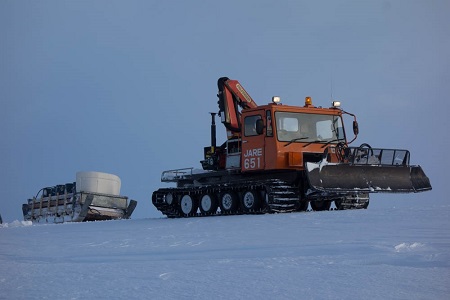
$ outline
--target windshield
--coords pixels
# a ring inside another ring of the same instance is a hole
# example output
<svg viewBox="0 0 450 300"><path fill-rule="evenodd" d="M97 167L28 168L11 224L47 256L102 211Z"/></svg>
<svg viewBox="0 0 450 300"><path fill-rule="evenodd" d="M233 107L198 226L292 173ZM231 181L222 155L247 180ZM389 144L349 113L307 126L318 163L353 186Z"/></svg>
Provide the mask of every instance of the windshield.
<svg viewBox="0 0 450 300"><path fill-rule="evenodd" d="M331 115L324 115L301 113L275 112L275 119L277 131L277 137L279 141L294 142L313 142L336 143L345 139L341 116Z"/></svg>

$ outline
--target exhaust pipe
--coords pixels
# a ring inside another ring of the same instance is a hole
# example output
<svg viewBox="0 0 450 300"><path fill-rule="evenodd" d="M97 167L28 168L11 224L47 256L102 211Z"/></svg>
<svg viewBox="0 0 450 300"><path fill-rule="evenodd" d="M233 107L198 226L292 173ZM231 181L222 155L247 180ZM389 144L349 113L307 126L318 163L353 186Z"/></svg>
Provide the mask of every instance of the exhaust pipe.
<svg viewBox="0 0 450 300"><path fill-rule="evenodd" d="M215 117L216 113L210 113L211 115L211 150L211 154L215 153L216 143L216 130Z"/></svg>
<svg viewBox="0 0 450 300"><path fill-rule="evenodd" d="M211 143L210 147L206 146L205 148L204 146L204 160L201 161L202 167L205 170L217 170L218 166L218 159L216 153L216 132L215 115L218 113L210 113L211 115Z"/></svg>

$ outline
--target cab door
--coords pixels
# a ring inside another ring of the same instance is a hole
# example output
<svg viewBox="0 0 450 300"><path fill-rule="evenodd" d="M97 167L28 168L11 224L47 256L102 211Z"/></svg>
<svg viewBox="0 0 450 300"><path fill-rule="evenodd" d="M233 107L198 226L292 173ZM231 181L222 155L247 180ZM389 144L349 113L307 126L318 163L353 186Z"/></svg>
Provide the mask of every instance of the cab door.
<svg viewBox="0 0 450 300"><path fill-rule="evenodd" d="M248 171L264 170L265 166L265 134L258 134L256 127L257 120L264 120L264 110L259 110L257 111L252 111L251 113L245 114L243 122L242 143L242 151L241 164L243 172Z"/></svg>

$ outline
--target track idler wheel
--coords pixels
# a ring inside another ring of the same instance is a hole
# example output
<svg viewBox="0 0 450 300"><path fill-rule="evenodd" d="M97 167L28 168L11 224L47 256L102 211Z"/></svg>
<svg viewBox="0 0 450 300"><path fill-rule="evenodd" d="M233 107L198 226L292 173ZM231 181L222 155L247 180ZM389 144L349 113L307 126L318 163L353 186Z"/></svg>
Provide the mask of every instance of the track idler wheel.
<svg viewBox="0 0 450 300"><path fill-rule="evenodd" d="M173 204L174 200L174 197L172 193L169 193L165 195L165 201L169 206Z"/></svg>

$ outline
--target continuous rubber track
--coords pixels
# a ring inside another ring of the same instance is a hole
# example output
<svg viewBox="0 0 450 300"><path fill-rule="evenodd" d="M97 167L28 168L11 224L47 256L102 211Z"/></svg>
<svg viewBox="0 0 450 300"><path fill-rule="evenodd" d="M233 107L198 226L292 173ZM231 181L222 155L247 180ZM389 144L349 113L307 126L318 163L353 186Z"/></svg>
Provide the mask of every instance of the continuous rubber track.
<svg viewBox="0 0 450 300"><path fill-rule="evenodd" d="M257 214L277 212L289 212L306 210L308 202L302 202L298 187L291 186L286 181L269 179L271 180L244 182L229 184L226 183L220 184L195 187L171 188L163 188L154 192L152 196L152 202L156 208L169 218L220 215L243 214ZM203 195L208 194L214 194L218 200L225 192L233 192L238 194L240 202L236 210L229 212L223 212L219 209L215 212L205 214L198 211L187 215L183 213L180 208L179 201L184 195L188 195L197 200ZM258 196L259 204L254 210L244 210L241 203L241 195L246 191L255 191ZM166 203L165 197L169 193L173 195L174 201L170 204Z"/></svg>

